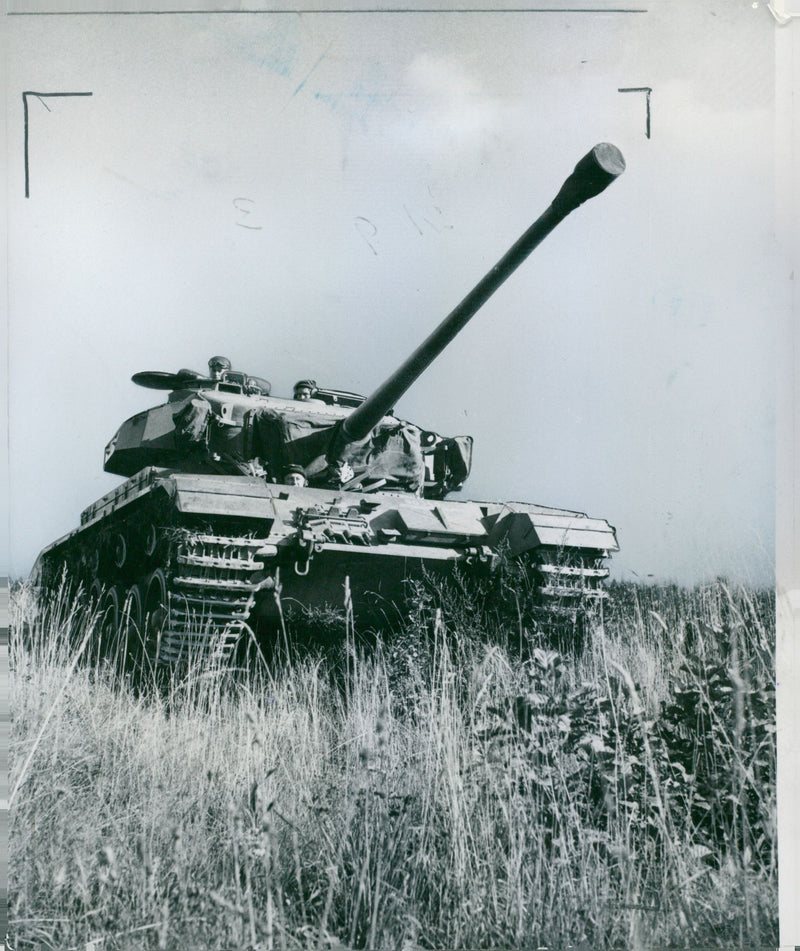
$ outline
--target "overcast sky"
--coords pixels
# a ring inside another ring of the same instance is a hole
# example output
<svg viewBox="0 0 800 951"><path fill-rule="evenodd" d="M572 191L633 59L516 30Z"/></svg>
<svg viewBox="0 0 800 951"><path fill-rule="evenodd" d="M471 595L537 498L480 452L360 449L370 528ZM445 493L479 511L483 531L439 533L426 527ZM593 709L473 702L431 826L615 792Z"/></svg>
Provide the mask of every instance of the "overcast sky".
<svg viewBox="0 0 800 951"><path fill-rule="evenodd" d="M79 524L80 510L121 481L102 472L103 448L122 421L162 397L129 382L138 370L203 369L210 354L228 354L236 367L272 380L274 395L290 395L292 382L310 375L323 385L369 393L421 341L547 206L576 162L597 141L615 142L627 158L627 172L604 193L572 214L511 278L397 406L398 415L444 434L475 436L474 467L462 497L533 502L581 510L615 524L622 550L612 559L615 576L698 581L721 574L769 584L773 573L776 327L788 303L775 226L773 19L749 0L643 2L642 13L457 13L14 17L8 26L11 575L25 575L41 547ZM29 98L29 199L24 197L22 91L92 93L92 97ZM646 137L646 94L618 90L651 86L651 138Z"/></svg>

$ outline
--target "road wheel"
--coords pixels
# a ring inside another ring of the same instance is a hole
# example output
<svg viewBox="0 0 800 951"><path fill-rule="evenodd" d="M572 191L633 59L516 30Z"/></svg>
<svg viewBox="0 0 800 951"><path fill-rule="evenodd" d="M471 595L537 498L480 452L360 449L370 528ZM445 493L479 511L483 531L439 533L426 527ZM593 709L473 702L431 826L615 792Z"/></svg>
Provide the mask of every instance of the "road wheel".
<svg viewBox="0 0 800 951"><path fill-rule="evenodd" d="M133 584L128 590L122 603L120 611L120 639L119 646L121 657L127 666L135 665L142 656L143 648L143 598L141 587L137 584Z"/></svg>
<svg viewBox="0 0 800 951"><path fill-rule="evenodd" d="M92 583L89 589L89 602L92 607L99 607L100 602L103 594L103 587L101 583L97 578Z"/></svg>
<svg viewBox="0 0 800 951"><path fill-rule="evenodd" d="M105 656L113 658L116 652L119 633L119 619L120 615L119 594L116 587L112 586L104 591L99 601L98 640L98 659Z"/></svg>
<svg viewBox="0 0 800 951"><path fill-rule="evenodd" d="M165 572L161 569L156 569L147 576L144 583L143 620L145 651L150 663L154 669L158 666L162 629L167 616L167 586Z"/></svg>
<svg viewBox="0 0 800 951"><path fill-rule="evenodd" d="M82 563L86 576L90 579L97 581L97 576L100 564L100 553L98 548L95 547L84 552L82 556Z"/></svg>
<svg viewBox="0 0 800 951"><path fill-rule="evenodd" d="M84 654L84 660L90 664L100 659L100 642L102 638L102 619L100 615L100 608L104 593L104 589L99 579L95 579L89 587L88 595L82 606L83 610L74 616L75 623L70 630L71 639L76 648L86 634L86 624L92 624L94 628L93 635L86 647Z"/></svg>

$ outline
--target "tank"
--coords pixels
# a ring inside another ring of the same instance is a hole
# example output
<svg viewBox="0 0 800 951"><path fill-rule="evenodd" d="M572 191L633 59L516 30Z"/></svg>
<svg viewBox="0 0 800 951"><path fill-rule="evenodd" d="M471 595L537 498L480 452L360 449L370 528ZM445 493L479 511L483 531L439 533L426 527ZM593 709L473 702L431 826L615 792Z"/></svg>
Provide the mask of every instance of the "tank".
<svg viewBox="0 0 800 951"><path fill-rule="evenodd" d="M128 649L157 666L174 666L194 655L228 658L242 638L269 627L288 610L342 606L345 589L358 617L370 623L393 616L409 579L461 570L472 576L491 576L501 557L522 560L533 576L540 619L576 618L602 604L607 557L618 548L615 530L607 521L580 512L524 502L488 502L446 498L463 485L470 472L473 444L470 436L447 437L396 416L393 407L455 335L552 229L583 202L601 192L625 169L623 157L614 146L603 142L583 157L546 210L418 348L368 397L302 380L293 399L274 396L266 379L233 369L225 358L213 358L208 374L186 369L175 372L146 371L133 375L134 384L169 392L166 401L126 420L105 448L104 469L126 481L82 511L79 527L41 551L33 573L45 589L54 587L64 571L101 605L104 631L127 631Z"/></svg>

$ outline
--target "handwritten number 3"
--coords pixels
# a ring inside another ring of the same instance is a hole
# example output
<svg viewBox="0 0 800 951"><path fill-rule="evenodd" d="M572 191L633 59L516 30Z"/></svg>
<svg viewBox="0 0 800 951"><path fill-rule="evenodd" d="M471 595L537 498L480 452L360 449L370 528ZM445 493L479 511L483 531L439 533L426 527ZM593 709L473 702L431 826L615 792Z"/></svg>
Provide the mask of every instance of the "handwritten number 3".
<svg viewBox="0 0 800 951"><path fill-rule="evenodd" d="M234 207L244 216L248 216L252 214L255 202L248 198L240 197L233 200ZM234 222L239 226L251 230L262 230L262 225L251 224L243 221Z"/></svg>

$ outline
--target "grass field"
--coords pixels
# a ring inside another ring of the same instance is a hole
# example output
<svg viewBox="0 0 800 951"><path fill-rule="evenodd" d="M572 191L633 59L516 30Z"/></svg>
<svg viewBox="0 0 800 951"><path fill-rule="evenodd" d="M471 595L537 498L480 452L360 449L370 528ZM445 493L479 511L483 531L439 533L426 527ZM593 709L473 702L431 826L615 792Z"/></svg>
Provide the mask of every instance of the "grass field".
<svg viewBox="0 0 800 951"><path fill-rule="evenodd" d="M10 931L18 948L137 949L551 948L753 947L778 945L772 594L715 583L698 589L613 585L605 622L578 650L556 650L518 618L489 616L461 592L418 591L403 629L367 650L346 618L335 648L264 665L252 655L244 672L200 667L157 687L121 678L93 652L99 621L89 612L70 618L66 600L39 606L23 585L13 595Z"/></svg>

